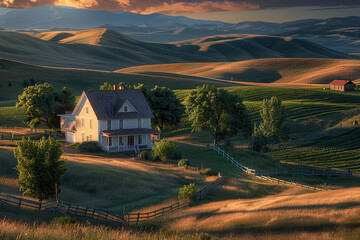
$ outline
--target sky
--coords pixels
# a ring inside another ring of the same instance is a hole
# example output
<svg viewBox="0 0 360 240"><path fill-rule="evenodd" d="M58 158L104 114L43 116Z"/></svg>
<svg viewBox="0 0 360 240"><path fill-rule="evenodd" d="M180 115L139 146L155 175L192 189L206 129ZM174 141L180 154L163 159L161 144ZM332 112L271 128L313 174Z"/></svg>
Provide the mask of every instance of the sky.
<svg viewBox="0 0 360 240"><path fill-rule="evenodd" d="M46 5L58 5L92 9L96 10L129 11L144 14L159 13L171 15L181 15L193 18L200 19L217 20L229 22L252 21L262 21L281 22L309 18L328 18L333 17L356 16L360 16L360 0L243 0L145 0L0 0L0 7L23 8L36 7Z"/></svg>

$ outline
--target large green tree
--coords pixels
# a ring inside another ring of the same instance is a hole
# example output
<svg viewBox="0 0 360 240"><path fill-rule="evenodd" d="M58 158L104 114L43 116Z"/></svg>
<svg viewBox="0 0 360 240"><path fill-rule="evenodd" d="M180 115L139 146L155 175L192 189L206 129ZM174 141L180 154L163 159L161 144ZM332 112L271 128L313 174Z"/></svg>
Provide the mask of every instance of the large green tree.
<svg viewBox="0 0 360 240"><path fill-rule="evenodd" d="M212 136L215 145L221 140L234 136L240 129L246 137L251 133L251 125L247 113L246 108L242 102L242 99L238 96L230 93L223 89L219 89L213 86L204 85L189 93L185 101L186 111L192 124L192 131L200 131L204 129L208 129Z"/></svg>
<svg viewBox="0 0 360 240"><path fill-rule="evenodd" d="M181 103L176 97L174 93L171 89L164 87L155 86L147 95L147 99L149 103L151 109L154 115L154 119L152 121L153 126L158 130L162 132L165 126L170 126L178 124L180 122L182 113L183 113L183 108Z"/></svg>
<svg viewBox="0 0 360 240"><path fill-rule="evenodd" d="M260 141L271 145L271 151L270 155L272 158L273 146L276 143L281 143L287 139L287 135L284 128L283 123L286 119L285 110L282 105L282 101L276 97L272 97L271 99L264 99L262 107L260 111L260 116L261 114L262 121L259 126L255 127L254 132L254 136L261 140Z"/></svg>
<svg viewBox="0 0 360 240"><path fill-rule="evenodd" d="M28 116L26 124L32 128L37 128L42 122L49 128L59 128L59 122L57 119L56 115L72 109L75 103L75 99L71 92L70 88L64 87L59 93L55 92L53 86L47 83L35 85L25 88L22 94L18 96L18 101L16 105L18 107L24 107Z"/></svg>
<svg viewBox="0 0 360 240"><path fill-rule="evenodd" d="M66 171L66 160L60 158L62 154L61 143L50 137L47 139L43 137L39 142L23 138L22 140L17 142L17 147L14 151L14 154L18 162L16 168L18 175L17 181L24 196L29 196L37 198L41 201L49 198L55 195L55 184L60 185L60 178Z"/></svg>

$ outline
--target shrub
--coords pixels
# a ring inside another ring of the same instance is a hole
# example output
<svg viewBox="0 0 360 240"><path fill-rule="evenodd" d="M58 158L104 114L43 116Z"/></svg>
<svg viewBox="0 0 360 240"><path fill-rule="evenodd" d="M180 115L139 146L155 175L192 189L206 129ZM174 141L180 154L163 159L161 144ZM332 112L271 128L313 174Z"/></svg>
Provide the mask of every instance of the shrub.
<svg viewBox="0 0 360 240"><path fill-rule="evenodd" d="M166 162L169 157L175 152L176 148L177 148L173 142L164 139L159 142L155 143L155 144L152 149L153 156L155 157L159 157L159 158L162 162Z"/></svg>
<svg viewBox="0 0 360 240"><path fill-rule="evenodd" d="M60 216L62 217L58 217L54 219L54 221L56 224L63 225L67 225L74 224L78 221L76 219L69 216Z"/></svg>
<svg viewBox="0 0 360 240"><path fill-rule="evenodd" d="M180 161L179 159L178 166L180 167L185 166L189 166L190 164L189 160L187 159L181 159Z"/></svg>
<svg viewBox="0 0 360 240"><path fill-rule="evenodd" d="M73 149L77 149L80 144L81 143L72 143L74 144L70 144L68 147Z"/></svg>
<svg viewBox="0 0 360 240"><path fill-rule="evenodd" d="M79 144L77 148L79 152L99 152L100 150L99 145L98 147L98 142L92 141L86 141L88 142L83 142Z"/></svg>
<svg viewBox="0 0 360 240"><path fill-rule="evenodd" d="M217 171L210 169L212 168L206 168L208 169L204 169L201 173L204 175L210 176L214 176L218 175L218 172Z"/></svg>
<svg viewBox="0 0 360 240"><path fill-rule="evenodd" d="M189 185L185 185L181 188L179 190L178 194L178 198L179 200L186 199L191 199L195 201L196 201L196 196L197 188L194 183L190 183Z"/></svg>
<svg viewBox="0 0 360 240"><path fill-rule="evenodd" d="M211 240L212 239L211 235L205 234L201 234L200 236L200 240Z"/></svg>
<svg viewBox="0 0 360 240"><path fill-rule="evenodd" d="M152 158L151 154L147 151L141 151L139 155L140 160L151 160Z"/></svg>
<svg viewBox="0 0 360 240"><path fill-rule="evenodd" d="M182 155L181 152L174 152L170 157L171 159L178 160L182 159Z"/></svg>

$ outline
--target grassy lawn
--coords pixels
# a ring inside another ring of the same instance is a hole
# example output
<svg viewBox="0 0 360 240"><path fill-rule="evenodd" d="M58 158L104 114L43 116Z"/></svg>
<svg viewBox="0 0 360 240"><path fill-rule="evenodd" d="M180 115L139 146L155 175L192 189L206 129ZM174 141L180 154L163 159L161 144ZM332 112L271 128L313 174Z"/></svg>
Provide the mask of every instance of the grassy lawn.
<svg viewBox="0 0 360 240"><path fill-rule="evenodd" d="M25 112L23 108L17 108L14 106L8 106L4 107L0 107L0 126L4 126L9 127L11 126L16 127L27 127L24 123L27 117Z"/></svg>
<svg viewBox="0 0 360 240"><path fill-rule="evenodd" d="M186 171L178 167L171 167L161 164L148 164L145 162L137 162L131 163L133 160L125 160L123 164L121 159L113 158L109 158L109 164L96 161L105 158L89 155L84 155L78 154L67 162L67 171L62 180L62 192L60 196L62 200L78 203L88 204L89 206L107 208L118 211L123 211L124 207L128 211L150 205L159 203L163 201L176 198L179 187L189 183L193 182L200 186L204 183L205 178L198 173ZM16 174L15 170L13 169L16 165L16 160L12 153L12 148L2 147L0 151L1 172L0 173L2 180L0 184L0 192L4 192L14 194L20 194L17 186L15 182ZM118 164L111 162L119 161Z"/></svg>

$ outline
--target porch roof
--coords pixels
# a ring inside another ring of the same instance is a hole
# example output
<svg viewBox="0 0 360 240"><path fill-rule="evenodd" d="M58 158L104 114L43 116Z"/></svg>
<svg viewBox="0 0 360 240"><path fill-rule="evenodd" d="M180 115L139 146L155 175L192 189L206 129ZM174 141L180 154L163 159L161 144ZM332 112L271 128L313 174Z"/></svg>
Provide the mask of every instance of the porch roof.
<svg viewBox="0 0 360 240"><path fill-rule="evenodd" d="M102 131L102 134L106 136L115 136L132 135L150 134L159 134L159 132L155 130L144 128L134 128L130 129L126 129L110 130L106 130Z"/></svg>

